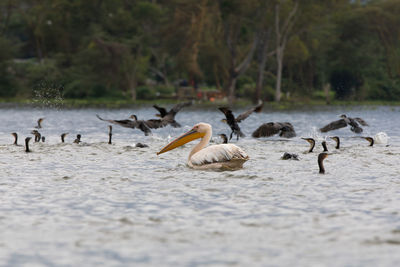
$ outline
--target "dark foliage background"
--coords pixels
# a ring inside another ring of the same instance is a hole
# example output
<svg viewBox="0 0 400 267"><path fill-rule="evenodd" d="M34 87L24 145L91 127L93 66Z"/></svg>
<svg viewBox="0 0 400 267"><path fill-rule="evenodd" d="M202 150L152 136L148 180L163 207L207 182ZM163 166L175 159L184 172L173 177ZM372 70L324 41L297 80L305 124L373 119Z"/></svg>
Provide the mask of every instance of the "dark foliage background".
<svg viewBox="0 0 400 267"><path fill-rule="evenodd" d="M39 89L49 93L56 89L66 98L91 98L140 99L175 98L180 83L184 80L196 90L220 90L233 102L238 97L256 100L314 99L369 100L400 100L400 0L353 1L343 0L313 1L275 0L93 0L4 0L0 2L0 98L33 98Z"/></svg>

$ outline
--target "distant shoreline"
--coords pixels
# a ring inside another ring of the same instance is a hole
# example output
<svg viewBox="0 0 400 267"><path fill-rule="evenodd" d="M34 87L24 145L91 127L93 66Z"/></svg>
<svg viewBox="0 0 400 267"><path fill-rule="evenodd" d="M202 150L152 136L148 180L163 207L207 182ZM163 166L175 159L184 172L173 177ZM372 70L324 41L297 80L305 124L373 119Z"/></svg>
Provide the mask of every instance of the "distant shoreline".
<svg viewBox="0 0 400 267"><path fill-rule="evenodd" d="M168 106L180 102L189 101L191 100L176 100L166 99L144 100L138 100L136 101L120 99L105 99L101 98L97 99L63 99L62 101L58 101L30 99L0 99L0 108L54 108L61 109L84 108L108 108L112 109L125 108L145 108L155 104ZM282 101L278 103L271 101L264 101L264 109L269 110L285 110L311 108L324 108L342 106L368 106L372 107L377 106L400 106L400 101L333 101L328 105L323 101L319 100L301 101L295 101ZM193 107L198 109L224 106L228 106L227 101L214 101L216 102L193 100ZM234 103L234 108L248 107L255 104L248 100L239 99Z"/></svg>

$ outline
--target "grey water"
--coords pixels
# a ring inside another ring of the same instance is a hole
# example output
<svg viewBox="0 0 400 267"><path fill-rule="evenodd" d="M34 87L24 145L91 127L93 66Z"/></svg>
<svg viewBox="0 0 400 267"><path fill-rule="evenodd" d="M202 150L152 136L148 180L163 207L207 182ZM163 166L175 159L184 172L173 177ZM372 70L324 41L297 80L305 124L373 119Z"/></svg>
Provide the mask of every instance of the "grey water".
<svg viewBox="0 0 400 267"><path fill-rule="evenodd" d="M132 113L143 119L152 119L157 111L150 107L126 109L52 109L7 107L0 109L0 266L227 266L400 266L400 107L343 107L342 106L281 111L265 110L261 113L253 114L239 125L247 137L231 141L246 151L251 158L240 171L198 171L186 167L187 156L196 141L158 156L157 151L198 122L207 122L213 126L213 143L219 143L218 133L230 134L229 127L221 121L223 114L215 109L184 108L176 117L182 128L167 127L153 130L153 135L145 137L139 130L113 126L113 144L108 144L108 123L96 118L96 114L108 119L127 119ZM277 137L253 139L250 134L261 124L269 121L292 122L298 137L287 139ZM317 129L338 118L343 113L353 117L361 117L370 124L361 135L353 134L348 127L322 135ZM45 118L39 130L47 142L30 142L32 153L24 153L24 147L13 145L12 132L17 132L22 145L40 117ZM323 140L327 141L330 154L325 161L326 175L318 174L317 158ZM368 147L368 142L359 136L373 136L384 131L389 137L388 143ZM313 153L307 153L309 146L301 137L313 137L318 141ZM279 159L286 152L299 154L299 161L287 161ZM334 135L341 136L342 146L338 151L334 147L334 141L328 138ZM72 144L77 134L82 134L82 144ZM65 144L60 142L60 134L68 133ZM134 147L137 142L148 144L147 148ZM240 109L233 112L237 114L245 110Z"/></svg>

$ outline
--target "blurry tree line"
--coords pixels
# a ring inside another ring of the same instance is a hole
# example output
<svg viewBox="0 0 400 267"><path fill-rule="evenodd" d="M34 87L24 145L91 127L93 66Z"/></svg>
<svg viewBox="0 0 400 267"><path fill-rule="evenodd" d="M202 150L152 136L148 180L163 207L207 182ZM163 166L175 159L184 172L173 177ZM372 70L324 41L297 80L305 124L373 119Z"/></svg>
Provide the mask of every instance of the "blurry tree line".
<svg viewBox="0 0 400 267"><path fill-rule="evenodd" d="M400 100L400 0L353 1L349 0L108 0L1 0L0 5L0 97L31 97L36 86L45 84L61 88L65 98L107 97L129 97L133 100L172 95L177 82L184 79L200 88L215 88L224 91L232 103L236 97L279 101L286 98L311 99L333 96L338 99L351 100Z"/></svg>

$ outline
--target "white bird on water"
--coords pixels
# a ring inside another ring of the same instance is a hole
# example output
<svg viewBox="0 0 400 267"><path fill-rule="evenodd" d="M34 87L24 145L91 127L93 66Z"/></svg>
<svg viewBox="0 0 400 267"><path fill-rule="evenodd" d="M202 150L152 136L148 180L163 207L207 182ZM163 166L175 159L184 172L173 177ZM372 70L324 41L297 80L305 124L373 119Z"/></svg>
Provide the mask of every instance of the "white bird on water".
<svg viewBox="0 0 400 267"><path fill-rule="evenodd" d="M213 145L206 147L210 140L212 135L212 128L210 124L204 123L198 123L189 131L171 142L158 152L157 155L161 154L201 137L201 140L192 150L189 155L187 163L189 167L196 169L219 169L234 170L242 168L244 163L249 159L249 156L239 147L233 144L223 144Z"/></svg>
<svg viewBox="0 0 400 267"><path fill-rule="evenodd" d="M376 144L387 144L388 142L389 137L388 136L385 132L380 132L376 134L373 138Z"/></svg>

